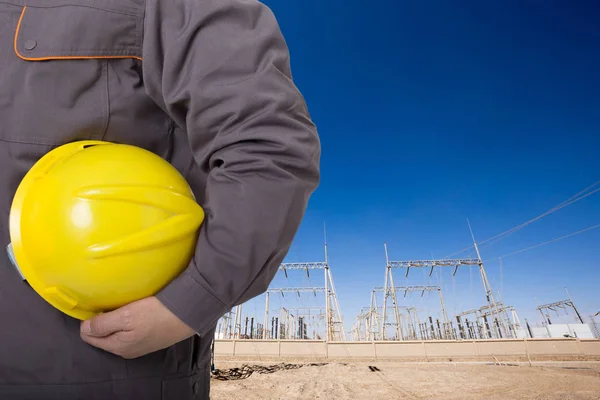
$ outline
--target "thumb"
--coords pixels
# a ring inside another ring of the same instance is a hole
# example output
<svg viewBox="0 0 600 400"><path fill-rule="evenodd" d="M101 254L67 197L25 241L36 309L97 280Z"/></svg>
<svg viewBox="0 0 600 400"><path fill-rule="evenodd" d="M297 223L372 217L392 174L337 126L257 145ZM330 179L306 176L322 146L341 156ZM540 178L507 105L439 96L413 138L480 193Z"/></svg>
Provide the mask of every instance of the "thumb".
<svg viewBox="0 0 600 400"><path fill-rule="evenodd" d="M92 318L93 319L86 320L81 323L81 332L89 336L98 337L105 337L117 332L126 330L127 326L127 319L124 312L118 309L114 311L102 314Z"/></svg>

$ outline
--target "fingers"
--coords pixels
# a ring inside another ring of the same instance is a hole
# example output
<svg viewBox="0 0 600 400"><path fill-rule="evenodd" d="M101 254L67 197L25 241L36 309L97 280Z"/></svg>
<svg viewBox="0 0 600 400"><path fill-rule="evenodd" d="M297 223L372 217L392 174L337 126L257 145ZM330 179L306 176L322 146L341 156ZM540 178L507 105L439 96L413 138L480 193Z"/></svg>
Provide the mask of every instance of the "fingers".
<svg viewBox="0 0 600 400"><path fill-rule="evenodd" d="M93 346L109 352L118 355L120 347L120 341L116 337L116 335L105 337L96 337L87 335L82 332L81 337L83 341Z"/></svg>
<svg viewBox="0 0 600 400"><path fill-rule="evenodd" d="M130 330L131 320L130 314L127 309L121 309L99 315L89 320L83 321L81 324L81 332L83 336L99 338L104 338L117 332Z"/></svg>
<svg viewBox="0 0 600 400"><path fill-rule="evenodd" d="M137 356L135 342L132 337L127 337L133 333L131 332L118 332L106 337L99 337L89 336L82 333L81 337L83 341L95 347L127 359L131 359Z"/></svg>
<svg viewBox="0 0 600 400"><path fill-rule="evenodd" d="M97 316L81 323L80 335L83 341L93 346L126 359L136 358L170 346L194 334L193 330L182 322L154 297L150 297L129 304L111 312Z"/></svg>

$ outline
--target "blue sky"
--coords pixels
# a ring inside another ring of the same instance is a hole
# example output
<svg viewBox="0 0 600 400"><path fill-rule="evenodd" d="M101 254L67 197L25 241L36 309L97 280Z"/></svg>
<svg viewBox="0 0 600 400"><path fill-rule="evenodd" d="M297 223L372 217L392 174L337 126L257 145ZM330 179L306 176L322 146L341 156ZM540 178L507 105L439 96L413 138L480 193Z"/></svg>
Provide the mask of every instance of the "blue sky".
<svg viewBox="0 0 600 400"><path fill-rule="evenodd" d="M323 223L327 223L331 267L346 325L350 325L361 307L368 306L372 287L383 285L385 261L382 242L387 241L392 260L442 257L471 245L466 219L470 219L477 240L483 240L537 216L600 179L600 6L594 2L505 1L501 2L445 1L266 0L279 21L291 51L293 74L320 132L323 147L321 185L312 198L303 223L286 261L322 261ZM600 228L504 259L501 278L497 257L600 223L600 192L550 215L495 244L482 248L482 256L494 291L501 289L504 301L515 306L521 317L537 323L536 304L565 299L565 285L584 316L600 311L598 284L600 280ZM485 304L478 271L463 270L453 279L449 270L442 271L441 279L449 314ZM314 274L309 281L301 275L296 278L278 276L271 287L323 284ZM395 271L396 285L428 283L421 272L411 273L406 281L400 271ZM245 311L262 315L262 297ZM475 256L471 251L459 256Z"/></svg>

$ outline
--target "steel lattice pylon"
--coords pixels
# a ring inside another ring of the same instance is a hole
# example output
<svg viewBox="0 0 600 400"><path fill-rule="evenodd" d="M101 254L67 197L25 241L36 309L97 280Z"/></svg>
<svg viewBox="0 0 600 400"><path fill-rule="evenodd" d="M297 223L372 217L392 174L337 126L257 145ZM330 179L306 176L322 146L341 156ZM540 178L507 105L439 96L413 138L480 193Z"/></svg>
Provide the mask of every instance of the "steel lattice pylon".
<svg viewBox="0 0 600 400"><path fill-rule="evenodd" d="M413 285L415 286L403 286L389 287L386 292L385 287L377 287L372 290L370 310L373 315L371 318L377 323L368 325L370 329L369 334L370 340L385 340L383 332L387 326L391 326L395 327L396 332L402 334L396 339L416 339L419 334L416 327L422 325L419 319L418 310L414 307L409 307L399 306L395 301L394 312L398 314L399 318L389 323L383 324L383 320L380 316L379 309L383 307L377 307L377 292L384 292L384 303L386 295L397 300L396 294L404 292L404 298L408 292L421 292L421 297L426 292L438 292L443 319L443 332L444 338L455 338L446 310L441 288L437 286ZM398 311L401 309L405 310L407 318L406 325L408 332L404 332L403 314ZM365 314L361 314L362 319L368 316Z"/></svg>
<svg viewBox="0 0 600 400"><path fill-rule="evenodd" d="M497 338L503 337L501 331L510 332L505 325L506 321L501 315L504 310L500 310L495 299L483 265L477 244L473 238L475 249L477 253L477 258L426 260L390 261L388 255L387 244L384 243L386 262L385 282L384 291L383 310L381 318L380 331L381 340L386 340L386 327L391 326L395 327L395 337L401 339L405 337L402 327L402 323L398 305L392 270L396 268L405 268L407 277L409 272L410 268L430 268L430 277L435 267L454 267L453 277L460 266L478 266L485 292L486 299L490 309L492 320L497 321L497 325L494 325L494 336ZM393 322L388 322L388 317L387 313L389 299L392 303L393 313ZM447 316L445 318L447 322Z"/></svg>
<svg viewBox="0 0 600 400"><path fill-rule="evenodd" d="M269 298L272 293L278 293L282 295L288 292L300 294L302 292L310 292L314 293L321 292L325 294L325 303L326 341L346 341L346 335L343 324L343 319L329 265L327 245L325 242L325 262L312 262L284 263L278 268L287 276L287 271L296 270L305 270L308 276L310 276L310 270L324 270L325 287L281 288L269 288L266 293L264 326L268 326L269 312ZM266 328L263 332L263 339L267 339L269 334Z"/></svg>
<svg viewBox="0 0 600 400"><path fill-rule="evenodd" d="M323 287L305 287L269 288L266 292L264 323L260 324L254 317L250 318L250 337L246 335L248 326L242 327L242 305L237 306L222 317L219 322L215 333L215 337L225 339L238 338L257 338L263 339L302 336L305 334L300 334L302 319L300 312L308 312L309 318L317 316L325 320L326 326L325 341L346 341L346 334L344 330L343 319L329 264L327 242L325 237L325 261L313 262L282 263L277 270L284 273L288 278L288 271L305 271L310 279L311 270L323 270L325 280ZM279 294L284 297L286 293L294 293L298 295L303 292L318 293L323 293L325 297L325 307L304 307L289 309L282 308L276 318L278 321L276 329L269 329L274 324L269 324L269 299L274 294ZM316 315L309 310L314 308L325 310ZM249 318L246 318L247 326ZM282 335L282 327L285 331ZM292 315L295 310L296 315Z"/></svg>
<svg viewBox="0 0 600 400"><path fill-rule="evenodd" d="M496 320L489 321L487 317L492 317L493 313L489 304L478 309L468 310L456 315L456 319L461 338L477 338L486 339L493 338L490 322L496 322ZM518 332L522 330L522 326L517 313L514 307L505 305L502 301L497 301L496 306L497 315L505 322L501 325L499 321L495 325L491 324L496 330L500 330L500 338L518 338ZM469 319L462 318L473 314L474 318L469 325ZM507 314L509 311L511 318Z"/></svg>
<svg viewBox="0 0 600 400"><path fill-rule="evenodd" d="M564 310L571 308L575 313L577 321L584 324L584 320L576 307L573 302L566 287L565 288L568 299L555 302L538 306L537 310L541 313L543 322L549 325L552 324L548 314L544 315L544 310L549 310L557 312L557 308Z"/></svg>

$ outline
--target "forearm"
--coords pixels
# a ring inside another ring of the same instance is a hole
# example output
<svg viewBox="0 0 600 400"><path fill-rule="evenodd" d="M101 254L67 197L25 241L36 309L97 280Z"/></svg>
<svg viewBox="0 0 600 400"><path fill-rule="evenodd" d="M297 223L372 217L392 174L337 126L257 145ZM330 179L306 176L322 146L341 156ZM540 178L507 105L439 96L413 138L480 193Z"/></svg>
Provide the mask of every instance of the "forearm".
<svg viewBox="0 0 600 400"><path fill-rule="evenodd" d="M158 298L180 318L203 335L231 308L265 291L290 247L306 208L308 199L319 183L320 145L316 129L309 116L304 100L292 81L287 48L274 18L268 9L258 3L234 0L177 0L185 9L181 14L170 10L161 0L155 0L154 7L149 13L148 29L162 22L160 33L147 30L146 39L165 42L163 54L149 44L143 60L159 63L160 79L148 72L150 83L148 91L187 133L196 164L206 177L203 206L206 218L200 231L194 259L184 273L158 294Z"/></svg>

